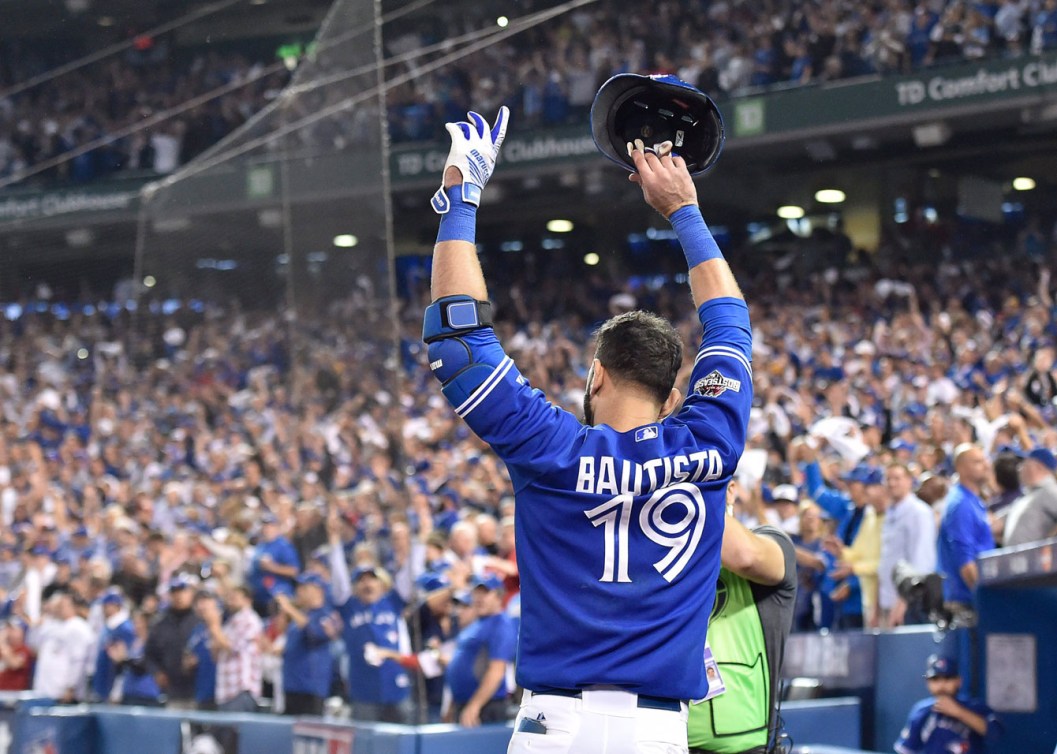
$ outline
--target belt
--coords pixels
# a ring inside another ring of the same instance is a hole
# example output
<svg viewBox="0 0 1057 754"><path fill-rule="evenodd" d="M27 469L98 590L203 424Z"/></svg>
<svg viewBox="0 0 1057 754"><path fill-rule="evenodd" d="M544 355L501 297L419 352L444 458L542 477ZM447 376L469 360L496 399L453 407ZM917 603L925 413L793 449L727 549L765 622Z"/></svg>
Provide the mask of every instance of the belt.
<svg viewBox="0 0 1057 754"><path fill-rule="evenodd" d="M637 708L677 712L681 711L682 702L677 699L638 694L637 699ZM582 690L549 688L545 691L532 692L536 695L549 695L572 698L582 699Z"/></svg>

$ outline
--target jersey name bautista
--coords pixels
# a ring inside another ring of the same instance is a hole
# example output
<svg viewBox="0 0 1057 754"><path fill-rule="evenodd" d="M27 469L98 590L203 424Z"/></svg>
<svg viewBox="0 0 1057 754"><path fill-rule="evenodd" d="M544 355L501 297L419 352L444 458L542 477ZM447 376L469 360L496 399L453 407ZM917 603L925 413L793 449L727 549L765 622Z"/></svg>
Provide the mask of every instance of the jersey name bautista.
<svg viewBox="0 0 1057 754"><path fill-rule="evenodd" d="M720 453L713 448L687 454L653 459L640 464L626 459L620 459L609 456L582 456L579 461L576 492L601 495L631 494L636 495L646 494L682 482L696 483L713 481L722 478L724 469Z"/></svg>

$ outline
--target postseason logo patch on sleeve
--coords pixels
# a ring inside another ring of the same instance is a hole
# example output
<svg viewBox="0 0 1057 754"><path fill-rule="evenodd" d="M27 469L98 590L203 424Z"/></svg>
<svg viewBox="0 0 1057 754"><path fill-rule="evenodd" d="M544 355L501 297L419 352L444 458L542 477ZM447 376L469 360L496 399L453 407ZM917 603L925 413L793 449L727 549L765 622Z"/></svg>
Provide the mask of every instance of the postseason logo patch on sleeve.
<svg viewBox="0 0 1057 754"><path fill-rule="evenodd" d="M699 380L694 387L694 392L705 397L715 398L718 397L728 390L735 392L740 392L741 385L741 381L724 376L718 370L714 370L709 374Z"/></svg>

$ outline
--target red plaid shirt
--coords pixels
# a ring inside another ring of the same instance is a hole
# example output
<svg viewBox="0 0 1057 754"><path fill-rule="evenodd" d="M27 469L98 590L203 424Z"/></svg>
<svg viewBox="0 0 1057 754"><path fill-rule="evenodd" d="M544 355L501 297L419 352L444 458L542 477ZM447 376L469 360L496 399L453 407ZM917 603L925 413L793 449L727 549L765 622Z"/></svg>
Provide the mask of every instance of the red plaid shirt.
<svg viewBox="0 0 1057 754"><path fill-rule="evenodd" d="M226 703L246 690L257 699L261 696L262 687L262 657L260 643L262 632L262 620L251 608L247 607L228 618L223 627L223 632L232 648L221 652L217 658L215 699L218 704Z"/></svg>

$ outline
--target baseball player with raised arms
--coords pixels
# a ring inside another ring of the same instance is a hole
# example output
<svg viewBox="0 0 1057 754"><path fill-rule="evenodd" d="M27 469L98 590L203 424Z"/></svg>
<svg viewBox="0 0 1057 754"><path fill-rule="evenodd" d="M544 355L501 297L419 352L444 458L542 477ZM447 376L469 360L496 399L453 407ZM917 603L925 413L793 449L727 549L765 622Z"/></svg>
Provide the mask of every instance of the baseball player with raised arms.
<svg viewBox="0 0 1057 754"><path fill-rule="evenodd" d="M686 753L688 701L706 696L705 636L719 571L727 484L742 454L752 397L751 332L747 307L728 265L702 219L693 181L684 158L665 153L670 143L648 150L641 141L627 147L635 169L630 179L641 187L647 203L671 221L687 258L691 291L704 331L685 402L673 384L682 361L682 342L669 322L638 310L614 317L601 327L584 397L585 425L534 390L503 350L493 329L487 290L475 247L476 210L505 135L509 114L504 106L491 129L480 115L470 112L468 122L447 124L452 143L440 189L431 204L442 215L432 266L432 302L423 319L431 369L456 412L506 462L516 495L517 558L521 576L522 609L516 680L526 690L508 752Z"/></svg>

